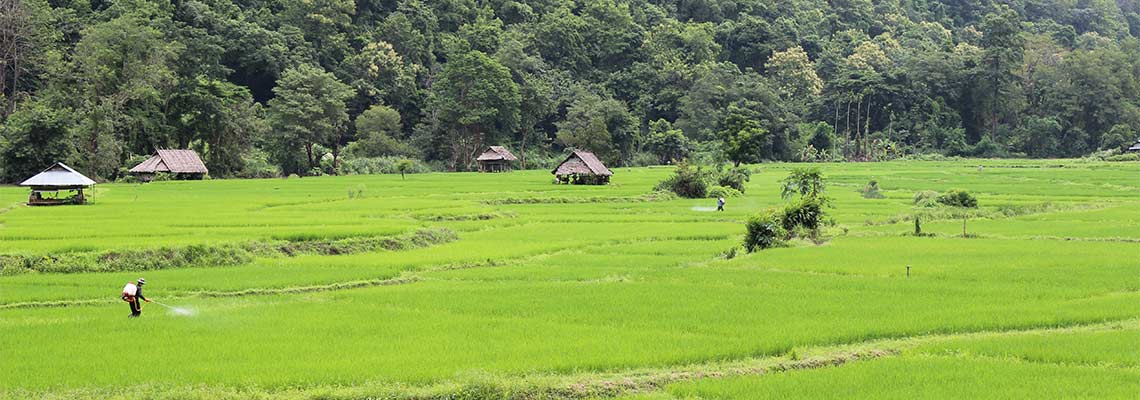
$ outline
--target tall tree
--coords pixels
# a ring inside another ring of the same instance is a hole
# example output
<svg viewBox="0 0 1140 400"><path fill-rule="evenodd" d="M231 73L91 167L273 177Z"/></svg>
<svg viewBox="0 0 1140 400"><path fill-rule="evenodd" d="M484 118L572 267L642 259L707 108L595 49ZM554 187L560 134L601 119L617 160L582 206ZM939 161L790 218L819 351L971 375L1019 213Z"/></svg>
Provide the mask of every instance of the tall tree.
<svg viewBox="0 0 1140 400"><path fill-rule="evenodd" d="M1022 65L1024 53L1024 41L1018 13L1003 5L997 12L986 15L981 26L983 34L981 44L984 51L982 59L982 80L986 86L985 102L990 121L990 140L996 140L999 120L1003 115L1009 117L1015 110L1012 106L1017 103L1011 99L1017 88L1018 78L1015 71Z"/></svg>
<svg viewBox="0 0 1140 400"><path fill-rule="evenodd" d="M0 132L0 151L3 168L2 182L16 183L31 176L55 162L71 162L75 155L75 147L73 140L68 110L55 108L43 101L30 101L22 104L3 126Z"/></svg>
<svg viewBox="0 0 1140 400"><path fill-rule="evenodd" d="M346 101L353 95L351 88L338 80L330 73L314 65L304 64L284 72L278 85L274 90L275 98L269 101L269 114L275 137L274 159L286 173L307 173L319 167L320 154L315 154L314 149L317 144L332 148L334 174L338 166L339 150L348 127L349 116L346 111ZM301 159L299 154L302 150L305 158Z"/></svg>
<svg viewBox="0 0 1140 400"><path fill-rule="evenodd" d="M475 154L488 140L498 141L518 125L520 97L517 84L513 81L509 70L482 52L473 50L453 58L446 64L432 88L431 100L433 108L438 111L445 130L444 135L450 144L450 163L453 169L465 170L471 168Z"/></svg>
<svg viewBox="0 0 1140 400"><path fill-rule="evenodd" d="M167 144L173 131L165 122L166 95L177 80L172 64L181 48L180 44L168 40L163 32L153 26L170 17L151 5L129 10L114 19L87 27L75 49L72 76L75 81L61 90L70 94L64 95L82 114L78 137L81 156L78 163L84 170L101 177L111 177L130 154L144 154L152 152L154 147Z"/></svg>

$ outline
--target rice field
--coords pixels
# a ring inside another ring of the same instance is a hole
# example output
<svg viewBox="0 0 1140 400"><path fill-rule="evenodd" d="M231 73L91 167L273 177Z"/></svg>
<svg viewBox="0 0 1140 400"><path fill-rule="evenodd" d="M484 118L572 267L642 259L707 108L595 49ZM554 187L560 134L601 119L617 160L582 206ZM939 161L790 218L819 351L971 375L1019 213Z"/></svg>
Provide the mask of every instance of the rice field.
<svg viewBox="0 0 1140 400"><path fill-rule="evenodd" d="M781 204L779 183L796 164L756 164L744 198L729 198L726 212L707 212L714 201L653 197L652 187L671 173L669 167L616 169L612 185L593 187L553 185L547 171L519 171L507 174L429 174L152 183L144 185L99 185L89 206L28 208L23 188L0 187L0 259L31 260L66 258L107 262L144 251L205 253L238 245L257 250L230 263L193 262L168 267L63 273L10 267L0 272L0 398L449 398L632 398L637 399L840 398L1136 398L1140 383L1140 164L1045 160L970 160L966 161L821 164L834 205L823 242L794 241L788 246L745 255L739 248L747 216ZM456 239L414 247L338 252L280 252L307 244L414 237L425 229L453 231ZM914 207L915 191L956 189L975 193L981 205L964 223L960 215ZM147 297L189 311L178 314L151 302L134 321L117 293L124 283L145 276ZM885 199L865 199L857 190L875 179ZM912 236L917 215L925 236Z"/></svg>

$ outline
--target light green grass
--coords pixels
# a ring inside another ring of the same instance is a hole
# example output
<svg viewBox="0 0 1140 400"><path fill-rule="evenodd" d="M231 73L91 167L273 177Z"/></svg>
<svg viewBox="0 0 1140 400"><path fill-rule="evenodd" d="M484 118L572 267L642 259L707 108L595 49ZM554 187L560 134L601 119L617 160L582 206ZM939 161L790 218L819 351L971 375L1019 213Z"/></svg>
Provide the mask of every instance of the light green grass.
<svg viewBox="0 0 1140 400"><path fill-rule="evenodd" d="M101 185L91 206L47 208L12 207L0 214L0 254L47 256L63 253L245 242L391 236L429 227L458 231L457 241L424 248L333 256L270 257L235 266L197 266L151 271L0 276L0 397L116 397L144 387L149 397L210 393L205 397L312 397L345 389L351 398L414 391L423 386L485 384L498 388L527 377L660 369L783 356L813 348L875 341L1134 320L1140 313L1140 168L1134 165L1020 160L971 160L958 162L823 164L834 206L830 240L820 246L798 240L791 246L725 260L722 254L738 245L747 215L780 204L779 182L795 164L757 164L746 197L729 199L727 212L700 212L710 200L645 201L653 185L671 172L668 168L617 169L613 185L600 187L552 186L548 171L524 171L507 174L439 174L234 181L162 182L145 185ZM931 342L904 355L828 369L677 384L647 397L751 398L754 392L794 398L787 390L804 386L806 397L866 392L865 397L940 397L963 390L952 384L981 373L985 384L1000 386L980 397L1024 397L1037 385L1047 397L1115 397L1136 387L1119 383L1136 377L1136 354L1117 356L1113 349L1138 339L1134 332L1093 335L1095 346L1082 345L1085 337L1052 333L979 341ZM983 206L967 225L976 238L959 238L960 221L927 221L922 225L933 237L910 237L911 222L880 223L917 212L910 203L914 191L962 188L975 193ZM127 307L115 297L124 282L145 275L149 297L196 310L195 317L173 316L151 303L140 320L126 320ZM888 198L864 200L856 190L876 179ZM0 187L1 201L17 204L25 191ZM999 214L1001 206L1035 207L1032 213L1008 217ZM124 355L144 362L146 374L120 366ZM899 385L868 388L871 383L908 375ZM348 290L310 291L339 285L354 286ZM347 195L363 188L364 198Z"/></svg>

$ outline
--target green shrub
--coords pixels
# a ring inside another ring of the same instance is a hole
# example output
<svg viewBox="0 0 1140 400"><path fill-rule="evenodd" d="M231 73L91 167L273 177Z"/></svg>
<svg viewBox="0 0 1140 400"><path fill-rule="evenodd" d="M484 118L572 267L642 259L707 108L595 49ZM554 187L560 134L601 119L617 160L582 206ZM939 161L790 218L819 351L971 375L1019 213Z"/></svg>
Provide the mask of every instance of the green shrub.
<svg viewBox="0 0 1140 400"><path fill-rule="evenodd" d="M827 199L824 195L826 188L826 181L820 169L816 167L808 167L806 168L795 168L782 182L783 186L781 196L785 199L789 199L797 195L806 198L819 199L826 205Z"/></svg>
<svg viewBox="0 0 1140 400"><path fill-rule="evenodd" d="M785 205L781 218L781 226L788 232L793 232L798 228L803 228L811 232L813 237L821 224L825 216L823 209L824 205L819 200L808 198L800 198Z"/></svg>
<svg viewBox="0 0 1140 400"><path fill-rule="evenodd" d="M882 199L886 197L881 194L878 186L878 182L874 180L870 180L860 191L863 197L869 199Z"/></svg>
<svg viewBox="0 0 1140 400"><path fill-rule="evenodd" d="M751 216L746 223L746 234L744 242L745 250L750 253L756 251L779 246L782 242L787 233L781 224L781 216L776 210L768 210Z"/></svg>
<svg viewBox="0 0 1140 400"><path fill-rule="evenodd" d="M707 190L707 198L725 198L740 197L744 194L735 189L730 187L718 186L713 186Z"/></svg>
<svg viewBox="0 0 1140 400"><path fill-rule="evenodd" d="M682 161L677 163L677 167L673 175L658 184L654 190L666 190L675 193L679 196L687 198L703 198L707 197L708 189L708 185L706 181L707 174L701 166L692 166L688 161Z"/></svg>
<svg viewBox="0 0 1140 400"><path fill-rule="evenodd" d="M940 193L933 191L929 190L925 190L916 193L913 198L913 205L920 207L936 207L938 203L937 199Z"/></svg>
<svg viewBox="0 0 1140 400"><path fill-rule="evenodd" d="M1140 161L1140 153L1135 153L1131 153L1109 156L1105 158L1106 161L1115 162Z"/></svg>
<svg viewBox="0 0 1140 400"><path fill-rule="evenodd" d="M383 157L359 158L346 159L341 163L340 168L341 173L348 175L396 174L411 174L431 172L431 168L426 164L421 161L391 156ZM401 170L402 167L406 169Z"/></svg>
<svg viewBox="0 0 1140 400"><path fill-rule="evenodd" d="M235 177L240 178L273 178L282 176L280 168L268 161L268 156L264 153L255 151L248 155L242 157L242 161L243 165L240 171L235 173Z"/></svg>
<svg viewBox="0 0 1140 400"><path fill-rule="evenodd" d="M750 181L751 171L744 167L737 167L723 168L718 172L715 180L717 185L734 189L742 194L746 191L745 187L745 183Z"/></svg>
<svg viewBox="0 0 1140 400"><path fill-rule="evenodd" d="M937 197L937 202L945 205L954 207L977 208L978 202L974 196L963 190L953 189Z"/></svg>

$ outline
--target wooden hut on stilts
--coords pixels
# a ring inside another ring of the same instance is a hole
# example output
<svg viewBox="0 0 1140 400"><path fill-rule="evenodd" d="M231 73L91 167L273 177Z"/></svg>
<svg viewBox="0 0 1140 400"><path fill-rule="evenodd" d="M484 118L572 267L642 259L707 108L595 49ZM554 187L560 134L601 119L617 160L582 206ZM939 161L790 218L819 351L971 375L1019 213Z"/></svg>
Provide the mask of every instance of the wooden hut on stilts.
<svg viewBox="0 0 1140 400"><path fill-rule="evenodd" d="M592 153L587 151L575 150L555 169L551 173L555 175L555 183L564 184L584 184L601 185L608 184L613 173Z"/></svg>

